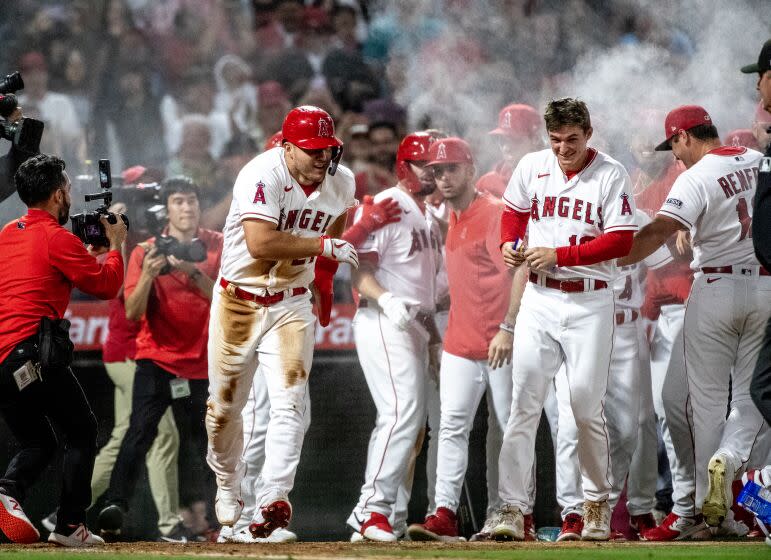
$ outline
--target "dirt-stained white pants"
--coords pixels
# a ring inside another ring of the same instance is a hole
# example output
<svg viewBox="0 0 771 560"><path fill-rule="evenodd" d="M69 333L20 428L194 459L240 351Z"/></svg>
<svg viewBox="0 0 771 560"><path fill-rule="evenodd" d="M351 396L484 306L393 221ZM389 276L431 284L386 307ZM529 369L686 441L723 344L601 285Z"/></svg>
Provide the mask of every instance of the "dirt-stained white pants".
<svg viewBox="0 0 771 560"><path fill-rule="evenodd" d="M261 487L254 501L258 507L279 499L286 499L293 486L304 437L308 382L313 355L315 321L308 293L286 299L274 305L266 307L237 297L216 284L211 308L208 349L210 387L206 423L209 440L207 459L217 478L217 484L234 490L240 487L242 474L246 467L242 455L244 442L242 412L251 391L255 372L263 376L270 404L270 415L265 436L265 456L261 477Z"/></svg>

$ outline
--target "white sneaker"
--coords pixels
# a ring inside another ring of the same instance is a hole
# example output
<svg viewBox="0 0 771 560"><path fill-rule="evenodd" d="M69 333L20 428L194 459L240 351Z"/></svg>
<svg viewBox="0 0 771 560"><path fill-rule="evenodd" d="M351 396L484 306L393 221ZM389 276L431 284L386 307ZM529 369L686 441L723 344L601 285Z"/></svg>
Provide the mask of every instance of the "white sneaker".
<svg viewBox="0 0 771 560"><path fill-rule="evenodd" d="M498 510L497 515L499 516L498 523L492 530L492 537L496 540L516 540L520 541L524 540L524 517L520 509L509 505L504 505Z"/></svg>
<svg viewBox="0 0 771 560"><path fill-rule="evenodd" d="M104 545L105 541L100 537L93 534L82 522L68 535L64 535L59 533L53 532L48 536L48 542L67 547L86 547Z"/></svg>
<svg viewBox="0 0 771 560"><path fill-rule="evenodd" d="M610 519L611 513L607 500L600 502L596 502L587 500L584 504L584 526L581 535L581 540L608 540L610 536Z"/></svg>
<svg viewBox="0 0 771 560"><path fill-rule="evenodd" d="M365 541L365 539L363 535L359 532L356 531L351 534L350 541L352 543L357 543Z"/></svg>
<svg viewBox="0 0 771 560"><path fill-rule="evenodd" d="M28 544L36 542L40 539L40 535L38 531L22 509L18 501L14 498L4 494L0 494L0 530L12 543Z"/></svg>
<svg viewBox="0 0 771 560"><path fill-rule="evenodd" d="M725 454L718 452L711 459L708 466L708 490L702 508L702 513L707 524L712 527L718 527L725 520L733 500L732 485L734 472L729 460Z"/></svg>
<svg viewBox="0 0 771 560"><path fill-rule="evenodd" d="M241 515L244 505L244 503L236 492L220 487L217 491L215 501L215 513L220 524L224 526L232 526L237 522Z"/></svg>
<svg viewBox="0 0 771 560"><path fill-rule="evenodd" d="M362 524L361 533L364 539L371 541L382 542L396 542L397 538L386 516L376 512L372 512L366 522Z"/></svg>
<svg viewBox="0 0 771 560"><path fill-rule="evenodd" d="M216 543L224 543L229 542L229 538L234 534L234 530L232 526L222 526L219 532Z"/></svg>

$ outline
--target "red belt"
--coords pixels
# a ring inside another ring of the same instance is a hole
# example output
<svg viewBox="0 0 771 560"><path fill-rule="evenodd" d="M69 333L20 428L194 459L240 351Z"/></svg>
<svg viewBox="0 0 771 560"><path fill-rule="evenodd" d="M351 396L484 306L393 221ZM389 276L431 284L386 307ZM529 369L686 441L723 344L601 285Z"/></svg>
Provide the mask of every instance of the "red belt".
<svg viewBox="0 0 771 560"><path fill-rule="evenodd" d="M631 310L631 315L627 321L627 314L623 311L615 313L615 321L616 325L621 325L628 322L633 322L639 318L639 313L635 310Z"/></svg>
<svg viewBox="0 0 771 560"><path fill-rule="evenodd" d="M530 282L550 288L569 293L589 291L603 289L607 288L607 282L600 280L589 280L588 288L584 280L559 280L552 278L546 277L542 284L537 274L531 272L529 278Z"/></svg>
<svg viewBox="0 0 771 560"><path fill-rule="evenodd" d="M232 289L232 294L241 299L254 302L264 306L269 306L279 302L286 298L301 295L307 292L307 288L302 287L289 289L290 294L287 294L286 291L266 296L260 296L244 290L227 281L221 277L220 284L225 290Z"/></svg>
<svg viewBox="0 0 771 560"><path fill-rule="evenodd" d="M738 274L751 275L754 268L753 266L743 267L738 265L736 266L708 267L701 268L702 272L706 274L716 274L720 273L727 274ZM759 267L759 272L757 273L761 276L770 276L771 274L763 267Z"/></svg>

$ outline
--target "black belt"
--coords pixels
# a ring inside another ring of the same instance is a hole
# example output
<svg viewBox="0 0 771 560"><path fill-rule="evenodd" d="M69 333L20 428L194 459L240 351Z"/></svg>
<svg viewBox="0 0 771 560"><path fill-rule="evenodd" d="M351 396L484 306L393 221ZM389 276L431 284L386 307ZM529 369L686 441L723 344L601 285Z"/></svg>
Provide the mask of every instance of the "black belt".
<svg viewBox="0 0 771 560"><path fill-rule="evenodd" d="M755 267L753 266L749 266L743 267L738 265L736 266L706 267L702 267L701 271L706 274L732 274L751 275ZM759 266L758 275L763 276L770 276L771 273L763 267Z"/></svg>

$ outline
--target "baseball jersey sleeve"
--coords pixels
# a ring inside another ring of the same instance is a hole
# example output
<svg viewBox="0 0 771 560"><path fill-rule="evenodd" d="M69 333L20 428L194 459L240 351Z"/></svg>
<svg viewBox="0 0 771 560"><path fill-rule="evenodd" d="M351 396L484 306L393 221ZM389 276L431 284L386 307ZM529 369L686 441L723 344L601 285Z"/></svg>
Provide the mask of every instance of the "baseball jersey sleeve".
<svg viewBox="0 0 771 560"><path fill-rule="evenodd" d="M675 181L658 214L672 218L685 225L688 229L692 229L697 220L702 213L706 205L706 197L703 191L690 175L686 174L681 174Z"/></svg>
<svg viewBox="0 0 771 560"><path fill-rule="evenodd" d="M603 202L603 232L607 233L619 231L637 231L636 210L630 177L624 168L617 164L608 174L605 196Z"/></svg>
<svg viewBox="0 0 771 560"><path fill-rule="evenodd" d="M527 185L529 181L531 164L529 162L530 158L527 155L520 160L510 179L503 196L503 200L506 205L518 212L530 212L530 198L527 191Z"/></svg>
<svg viewBox="0 0 771 560"><path fill-rule="evenodd" d="M251 219L257 219L267 221L278 225L280 217L280 203L284 188L272 173L264 173L264 177L260 177L253 173L241 172L238 177L234 186L233 197L238 209L240 220Z"/></svg>

